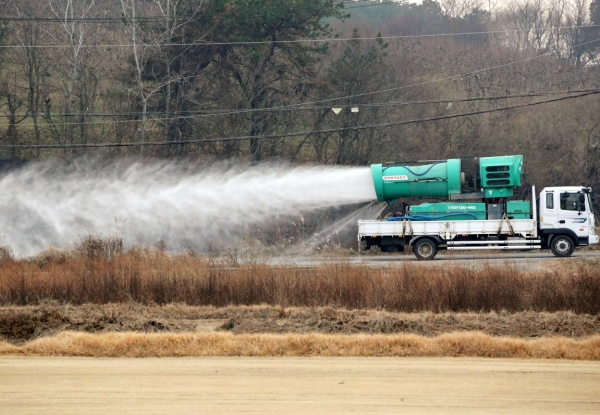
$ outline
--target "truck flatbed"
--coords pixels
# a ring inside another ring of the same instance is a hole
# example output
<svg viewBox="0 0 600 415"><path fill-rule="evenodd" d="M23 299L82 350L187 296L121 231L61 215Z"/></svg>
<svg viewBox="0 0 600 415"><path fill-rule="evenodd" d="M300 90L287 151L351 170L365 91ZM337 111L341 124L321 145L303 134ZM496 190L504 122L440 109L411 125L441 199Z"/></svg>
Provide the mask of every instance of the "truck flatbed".
<svg viewBox="0 0 600 415"><path fill-rule="evenodd" d="M424 235L437 236L444 240L449 241L459 235L468 236L484 235L491 236L496 235L519 236L523 238L537 238L537 230L536 219L504 219L502 220L442 221L420 221L404 220L400 221L364 220L358 221L358 238L368 237L399 236L420 236Z"/></svg>

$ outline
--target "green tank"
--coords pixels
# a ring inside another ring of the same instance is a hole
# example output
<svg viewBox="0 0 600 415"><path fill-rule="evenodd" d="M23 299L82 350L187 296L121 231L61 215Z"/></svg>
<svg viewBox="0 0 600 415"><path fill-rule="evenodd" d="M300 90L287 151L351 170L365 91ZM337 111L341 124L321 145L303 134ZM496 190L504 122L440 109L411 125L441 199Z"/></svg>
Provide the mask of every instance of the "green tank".
<svg viewBox="0 0 600 415"><path fill-rule="evenodd" d="M466 173L461 173L461 159L451 159L433 162L424 165L410 166L400 163L371 165L371 170L374 186L378 201L391 203L398 198L407 197L414 197L458 200L479 198L484 199L500 198L504 199L513 196L513 188L521 186L521 177L523 170L523 156L519 155L488 157L477 159L469 159L465 161Z"/></svg>
<svg viewBox="0 0 600 415"><path fill-rule="evenodd" d="M371 170L377 197L380 202L387 201L392 201L401 197L449 198L451 194L461 194L461 159L450 159L445 161L435 162L431 164L416 166L407 166L398 164L390 165L375 164L371 166Z"/></svg>

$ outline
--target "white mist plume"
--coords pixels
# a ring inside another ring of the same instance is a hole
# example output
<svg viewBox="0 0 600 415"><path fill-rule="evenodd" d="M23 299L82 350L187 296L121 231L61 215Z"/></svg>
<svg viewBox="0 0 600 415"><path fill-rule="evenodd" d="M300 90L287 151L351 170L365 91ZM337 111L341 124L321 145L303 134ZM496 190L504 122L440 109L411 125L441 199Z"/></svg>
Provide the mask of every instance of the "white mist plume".
<svg viewBox="0 0 600 415"><path fill-rule="evenodd" d="M372 219L378 217L386 207L384 204L373 201L365 206L357 208L339 219L332 223L325 224L315 233L304 240L302 245L293 246L285 251L289 253L296 253L307 254L314 249L320 250L322 245L341 243L342 235L348 234L352 231L355 238L358 219Z"/></svg>
<svg viewBox="0 0 600 415"><path fill-rule="evenodd" d="M279 215L294 214L324 207L368 201L376 199L369 167L322 167L274 165L249 166L218 163L203 167L170 162L110 162L82 159L67 167L52 162L36 163L0 176L0 245L9 245L18 256L31 255L51 246L66 247L87 234L102 236L121 235L126 244L152 245L163 240L169 248L175 250L190 249L201 250L216 241L226 243L248 225L267 222Z"/></svg>

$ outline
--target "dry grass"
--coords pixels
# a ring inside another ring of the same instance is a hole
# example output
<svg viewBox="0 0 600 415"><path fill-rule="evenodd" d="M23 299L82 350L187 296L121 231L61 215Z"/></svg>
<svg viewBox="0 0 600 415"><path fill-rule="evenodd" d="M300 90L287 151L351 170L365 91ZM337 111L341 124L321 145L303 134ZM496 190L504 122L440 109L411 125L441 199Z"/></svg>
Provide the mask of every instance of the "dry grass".
<svg viewBox="0 0 600 415"><path fill-rule="evenodd" d="M242 264L232 261L186 255L171 256L159 251L135 250L124 254L120 240L103 241L88 237L72 252L49 250L35 258L20 261L14 258L9 249L0 250L0 343L0 354L136 357L163 356L474 356L600 360L600 268L597 263L562 262L550 272L524 273L512 267L444 268L407 264L401 269L377 269L345 263L306 268L297 266L271 266L259 263ZM200 322L210 322L217 333L200 333L198 329Z"/></svg>
<svg viewBox="0 0 600 415"><path fill-rule="evenodd" d="M85 235L76 248L76 252L81 255L90 259L95 259L99 258L110 259L123 254L124 250L123 241L121 237L116 236L114 237L102 238L92 235Z"/></svg>
<svg viewBox="0 0 600 415"><path fill-rule="evenodd" d="M9 246L0 246L0 261L11 260L13 259L13 255L12 248Z"/></svg>
<svg viewBox="0 0 600 415"><path fill-rule="evenodd" d="M584 360L600 360L600 336L579 340L560 338L546 338L526 341L512 338L496 338L480 333L450 333L431 338L408 334L400 335L330 335L316 334L294 335L235 335L227 333L203 334L141 334L127 333L89 334L65 332L53 337L42 338L18 347L0 341L0 355L82 356L95 357L169 357L192 356L394 356L402 357L417 356L491 357L496 358L540 358Z"/></svg>
<svg viewBox="0 0 600 415"><path fill-rule="evenodd" d="M286 307L330 307L352 309L381 309L406 312L525 311L529 310L550 312L568 310L578 313L596 314L600 312L600 267L584 264L542 273L523 273L513 267L468 269L459 267L437 268L408 264L400 269L375 269L360 265L340 264L324 265L309 269L297 266L271 266L257 263L242 265L220 264L210 259L189 255L171 256L158 252L137 251L119 255L114 249L101 249L91 242L84 254L50 251L30 260L0 259L0 305L16 305L39 304L49 300L72 304L134 302L148 305L175 303L206 306L251 305L265 304Z"/></svg>
<svg viewBox="0 0 600 415"><path fill-rule="evenodd" d="M379 310L349 310L327 307L305 308L294 307L286 308L265 305L259 306L197 307L180 304L172 304L164 306L148 306L132 303L100 305L89 304L78 306L46 303L38 306L12 306L0 307L0 338L17 344L41 337L54 335L62 331L73 331L93 333L122 332L202 332L219 330L239 334L291 333L298 334L312 333L335 334L414 334L432 337L451 332L466 331L476 331L495 336L528 338L561 336L580 339L600 334L600 315L575 314L571 312L541 313L531 311L515 313L430 313L402 313Z"/></svg>

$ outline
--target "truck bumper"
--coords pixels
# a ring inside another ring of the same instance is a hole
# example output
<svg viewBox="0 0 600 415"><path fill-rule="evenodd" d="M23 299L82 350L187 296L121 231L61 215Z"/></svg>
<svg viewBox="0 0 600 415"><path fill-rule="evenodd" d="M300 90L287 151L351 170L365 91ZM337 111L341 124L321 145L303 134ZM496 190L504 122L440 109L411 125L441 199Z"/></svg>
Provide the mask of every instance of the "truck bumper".
<svg viewBox="0 0 600 415"><path fill-rule="evenodd" d="M595 235L589 235L589 239L588 242L590 245L593 244L598 244L599 242L599 237Z"/></svg>

